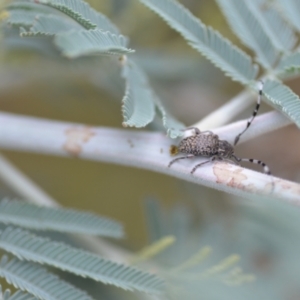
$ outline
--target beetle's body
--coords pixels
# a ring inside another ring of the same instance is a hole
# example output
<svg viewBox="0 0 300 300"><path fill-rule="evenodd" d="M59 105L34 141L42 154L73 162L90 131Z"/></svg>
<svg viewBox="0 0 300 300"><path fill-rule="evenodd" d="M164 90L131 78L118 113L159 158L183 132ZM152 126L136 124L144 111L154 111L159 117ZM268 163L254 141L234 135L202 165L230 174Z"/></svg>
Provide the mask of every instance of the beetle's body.
<svg viewBox="0 0 300 300"><path fill-rule="evenodd" d="M187 155L185 156L176 158L169 163L169 167L175 162L182 159L195 157L196 156L209 157L210 160L199 164L194 167L191 173L194 173L197 168L206 163L217 159L220 160L232 160L239 161L234 154L233 146L225 140L220 140L218 136L210 131L201 132L198 128L193 127L187 129L194 129L195 134L183 139L176 148L178 150L174 153L183 153Z"/></svg>
<svg viewBox="0 0 300 300"><path fill-rule="evenodd" d="M204 156L209 157L218 153L219 141L218 137L217 135L209 134L198 134L196 133L195 135L187 137L180 142L178 146L178 151L182 153L191 154L195 155L196 156Z"/></svg>
<svg viewBox="0 0 300 300"><path fill-rule="evenodd" d="M224 158L225 159L231 159L234 152L231 144L224 140L219 140L219 137L211 132L210 131L201 133L198 129L194 128L195 130L195 135L187 137L180 142L178 146L178 152L188 154L192 154L195 156L200 156L209 157L216 156L220 159Z"/></svg>
<svg viewBox="0 0 300 300"><path fill-rule="evenodd" d="M198 164L191 170L192 175L196 170L196 169L202 165L215 160L229 160L235 163L238 163L242 161L245 161L257 164L262 165L266 174L271 174L269 169L265 163L259 160L253 159L238 158L234 153L234 147L230 143L225 140L220 140L217 135L210 131L201 132L198 128L194 127L188 128L186 129L194 129L195 134L183 139L176 148L177 151L171 150L176 154L181 152L187 155L173 159L168 166L169 167L175 162L179 160L188 158L192 158L196 156L209 157L210 159L204 162Z"/></svg>

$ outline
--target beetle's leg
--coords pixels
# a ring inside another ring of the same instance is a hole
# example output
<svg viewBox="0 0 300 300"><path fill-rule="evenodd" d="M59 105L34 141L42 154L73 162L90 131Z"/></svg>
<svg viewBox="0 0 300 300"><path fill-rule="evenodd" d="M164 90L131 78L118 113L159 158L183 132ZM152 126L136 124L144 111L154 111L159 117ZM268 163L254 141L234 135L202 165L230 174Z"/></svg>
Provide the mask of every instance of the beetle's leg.
<svg viewBox="0 0 300 300"><path fill-rule="evenodd" d="M201 133L200 129L196 127L189 127L184 129L183 130L183 131L194 130L195 134L197 135Z"/></svg>
<svg viewBox="0 0 300 300"><path fill-rule="evenodd" d="M194 131L196 135L201 134L207 133L211 134L215 134L211 131L200 131L199 128L195 127L189 127L183 130L185 131L190 130L194 130Z"/></svg>
<svg viewBox="0 0 300 300"><path fill-rule="evenodd" d="M212 162L218 158L218 156L212 156L214 157L210 157L212 158L204 162L198 164L192 169L191 174L193 174L196 170L198 168L203 165L207 163Z"/></svg>
<svg viewBox="0 0 300 300"><path fill-rule="evenodd" d="M195 156L192 154L188 154L188 155L180 157L174 159L169 163L168 167L172 167L170 166L177 161L183 159L192 158Z"/></svg>

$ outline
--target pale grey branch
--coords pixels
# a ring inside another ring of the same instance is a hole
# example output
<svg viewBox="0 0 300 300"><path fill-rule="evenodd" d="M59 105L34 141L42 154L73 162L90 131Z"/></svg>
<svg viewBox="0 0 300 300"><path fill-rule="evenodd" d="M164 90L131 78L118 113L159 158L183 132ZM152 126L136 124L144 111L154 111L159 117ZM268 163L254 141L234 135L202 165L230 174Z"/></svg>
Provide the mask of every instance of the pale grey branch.
<svg viewBox="0 0 300 300"><path fill-rule="evenodd" d="M189 173L195 163L194 159L174 164L171 168L167 167L171 159L169 152L170 145L175 143L161 133L121 129L115 129L53 121L4 113L0 113L0 147L4 149L10 149L70 157L74 157L141 168L174 176L192 182L207 186L240 196L247 196L251 194L270 195L295 204L300 205L300 186L295 183L280 179L224 162L217 162L205 165L197 170L194 176ZM289 121L276 112L272 112L257 117L248 133L243 136L242 142L251 138L251 131L255 136L288 125ZM244 128L246 121L241 121L213 131L220 135L220 139L226 139L231 143L239 131ZM206 158L198 157L196 162L200 162ZM272 192L272 179L276 185Z"/></svg>

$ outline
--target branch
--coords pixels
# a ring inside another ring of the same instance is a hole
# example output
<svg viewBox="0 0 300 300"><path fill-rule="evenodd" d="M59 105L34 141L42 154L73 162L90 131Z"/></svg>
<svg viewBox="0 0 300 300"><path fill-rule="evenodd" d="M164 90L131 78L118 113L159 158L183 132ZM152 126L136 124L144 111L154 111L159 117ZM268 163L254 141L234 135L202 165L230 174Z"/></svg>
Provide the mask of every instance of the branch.
<svg viewBox="0 0 300 300"><path fill-rule="evenodd" d="M265 196L272 196L300 206L300 188L298 184L253 171L225 162L217 162L205 165L198 169L193 177L190 172L195 163L195 159L175 163L171 168L167 167L171 159L169 149L172 142L161 133L86 126L86 125L53 121L4 113L0 113L0 148L9 149L86 159L135 167L154 171L174 176L192 182L200 184L240 196L250 196L254 194ZM272 112L257 117L248 133L243 136L243 142L252 137L251 133L256 136L274 129L275 123L277 128L288 125L290 121L276 112ZM214 131L218 134L222 134L221 138L232 142L235 135L245 128L246 121L241 121ZM197 163L205 160L205 158L198 157ZM275 185L272 192L272 180Z"/></svg>

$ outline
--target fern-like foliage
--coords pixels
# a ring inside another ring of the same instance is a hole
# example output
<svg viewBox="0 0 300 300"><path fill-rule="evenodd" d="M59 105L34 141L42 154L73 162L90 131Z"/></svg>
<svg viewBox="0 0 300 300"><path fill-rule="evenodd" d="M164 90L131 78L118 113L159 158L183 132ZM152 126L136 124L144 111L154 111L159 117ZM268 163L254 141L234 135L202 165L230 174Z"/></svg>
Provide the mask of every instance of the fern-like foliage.
<svg viewBox="0 0 300 300"><path fill-rule="evenodd" d="M62 280L57 276L50 273L45 269L39 266L27 262L21 261L16 258L9 260L7 256L3 256L0 262L0 276L6 279L7 282L13 284L17 288L26 291L40 299L47 300L93 300L87 293L76 288L70 284Z"/></svg>
<svg viewBox="0 0 300 300"><path fill-rule="evenodd" d="M260 24L262 28L268 36L270 40L276 49L281 52L287 52L290 50L292 50L295 45L297 40L296 36L294 32L287 22L283 19L281 15L275 8L269 5L264 9L265 1L263 0L254 0L250 1L245 1L249 8L253 13L257 20Z"/></svg>
<svg viewBox="0 0 300 300"><path fill-rule="evenodd" d="M162 118L163 124L167 131L167 134L169 137L174 139L183 135L183 129L187 127L182 123L180 122L167 112L163 105L162 104L159 98L155 95L154 100L156 104L158 112Z"/></svg>
<svg viewBox="0 0 300 300"><path fill-rule="evenodd" d="M262 0L246 1L234 0L216 0L225 15L232 29L245 45L255 51L258 62L266 69L272 72L276 66L278 59L280 62L278 67L275 71L283 77L286 72L297 68L299 56L288 52L295 46L296 38L293 31L276 10L272 7L265 11L261 8L264 3ZM179 3L175 0L139 0L164 19L169 25L180 33L189 43L193 47L198 50L234 80L252 86L251 80L254 79L257 73L257 66L252 64L250 58L218 33L204 25ZM264 89L267 99L284 113L294 122L299 126L299 119L300 105L299 98L289 89L278 82L269 80ZM300 8L300 4L296 4L295 0L288 0L288 10ZM282 53L285 53L285 57L281 59Z"/></svg>
<svg viewBox="0 0 300 300"><path fill-rule="evenodd" d="M125 95L122 101L122 108L124 119L123 125L128 126L143 127L152 122L155 115L155 105L153 101L153 95L146 76L142 71L133 61L130 61L125 64L123 71L123 76L126 81L126 90Z"/></svg>
<svg viewBox="0 0 300 300"><path fill-rule="evenodd" d="M120 35L118 30L106 17L92 9L88 4L81 0L48 0L36 1L33 5L27 0L11 4L8 8L12 15L8 18L8 23L28 27L30 24L30 28L21 31L21 36L55 35L55 43L61 49L63 54L70 58L75 58L79 56L99 54L123 54L133 52L133 50L126 48L128 41L124 36ZM57 14L49 13L40 15L41 7L44 5L58 10L64 14ZM24 17L17 21L18 16L23 10ZM87 29L83 31L82 27Z"/></svg>
<svg viewBox="0 0 300 300"><path fill-rule="evenodd" d="M284 73L295 72L295 71L300 69L300 52L296 51L298 52L296 52L283 56L278 65L276 69L277 73L280 75L284 75Z"/></svg>
<svg viewBox="0 0 300 300"><path fill-rule="evenodd" d="M15 229L8 227L0 234L0 247L5 250L14 254L20 258L56 267L84 277L88 277L106 284L111 284L127 290L134 290L157 294L162 290L163 282L160 278L153 274L146 273L137 269L110 261L88 252L71 247L63 243L53 242L46 238L38 237L28 232L21 229Z"/></svg>
<svg viewBox="0 0 300 300"><path fill-rule="evenodd" d="M108 31L114 34L119 35L118 29L110 22L108 18L91 8L89 4L81 0L41 0L37 0L36 3L44 4L45 5L54 8L67 15L76 21L86 29L93 29L98 28L104 31Z"/></svg>
<svg viewBox="0 0 300 300"><path fill-rule="evenodd" d="M196 18L185 8L180 4L173 0L139 0L155 12L167 22L170 26L176 30L187 40L190 45L201 53L206 57L214 64L222 70L234 80L242 83L247 84L257 76L257 66L252 64L251 59L248 55L235 46L228 40L223 37L217 32L211 28L207 27Z"/></svg>
<svg viewBox="0 0 300 300"><path fill-rule="evenodd" d="M30 1L22 0L24 1L15 1L11 3L6 7L6 11L8 12L8 18L6 19L6 23L7 23L14 26L28 29L33 25L37 17L41 16L41 15L45 16L49 14L51 14L50 8L46 7Z"/></svg>
<svg viewBox="0 0 300 300"><path fill-rule="evenodd" d="M35 12L37 14L48 14L54 11L52 10L54 9L45 6L43 5L39 5L36 1L24 0L18 0L10 2L9 3L9 4L4 8L10 12L13 11Z"/></svg>
<svg viewBox="0 0 300 300"><path fill-rule="evenodd" d="M39 299L34 296L25 292L19 291L18 291L13 294L10 293L12 292L8 289L6 289L3 293L2 288L2 287L0 284L0 299L3 300L37 300Z"/></svg>
<svg viewBox="0 0 300 300"><path fill-rule="evenodd" d="M24 10L19 9L21 10L14 9L16 10L9 10L8 13L9 14L7 19L6 20L7 23L11 25L18 26L27 27L31 26L34 22L34 21L37 16L37 12L35 11Z"/></svg>
<svg viewBox="0 0 300 300"><path fill-rule="evenodd" d="M300 100L298 96L289 88L283 84L277 81L267 80L264 86L263 92L267 99L268 99L274 104L279 107L282 112L286 114L286 116L292 120L300 128Z"/></svg>
<svg viewBox="0 0 300 300"><path fill-rule="evenodd" d="M118 29L105 17L94 10L86 3L81 0L38 0L32 3L28 0L23 0L9 6L9 11L15 11L16 15L11 17L8 22L26 27L22 31L23 36L54 35L54 42L65 57L72 58L89 55L119 55L125 57L122 64L123 70L122 74L126 81L126 91L123 100L122 110L124 119L124 126L143 127L153 121L156 112L160 115L169 136L175 138L182 135L183 125L166 112L162 104L151 88L146 75L132 60L127 59L124 55L133 51L127 47L128 42L127 38L119 34ZM220 6L233 30L246 46L254 50L258 60L265 69L273 71L275 64L279 61L278 67L274 71L283 78L286 73L297 69L298 57L295 53L288 53L295 45L295 35L289 25L285 23L280 14L272 6L265 10L260 7L264 4L263 0L255 0L251 2L236 0L216 0ZM251 87L259 69L252 62L250 57L210 27L206 26L175 0L139 0L164 19L169 25L180 33L187 40L190 45L201 53L233 79ZM290 118L299 125L297 115L300 108L297 101L292 101L293 97L288 100L279 101L275 95L265 94L271 103L278 107ZM23 8L28 13L18 24L17 15ZM57 9L61 14L45 13L44 7ZM297 6L293 0L289 0L286 10L290 11L292 7ZM38 15L33 21L32 16L35 9ZM284 58L280 57L284 52Z"/></svg>
<svg viewBox="0 0 300 300"><path fill-rule="evenodd" d="M126 91L122 103L122 110L124 119L123 126L128 126L143 127L150 123L155 118L155 108L157 108L158 112L161 116L163 124L167 131L167 135L173 138L175 138L182 135L184 126L181 122L178 121L169 114L167 112L159 99L150 86L147 76L137 64L131 60L128 60L124 65L123 71L122 75L126 81Z"/></svg>
<svg viewBox="0 0 300 300"><path fill-rule="evenodd" d="M271 69L278 57L278 52L273 45L269 37L266 33L254 14L247 6L246 1L234 0L216 0L225 15L230 26L234 33L239 37L242 42L256 53L257 59L266 69Z"/></svg>
<svg viewBox="0 0 300 300"><path fill-rule="evenodd" d="M299 31L300 31L300 22L299 18L300 10L300 4L298 0L276 0L276 1L280 6L281 11L283 11L286 16L286 20L290 23Z"/></svg>
<svg viewBox="0 0 300 300"><path fill-rule="evenodd" d="M114 55L119 55L133 52L133 50L126 48L127 41L125 37L121 35L116 35L109 32L104 32L98 29L88 30L72 31L59 34L55 35L54 41L61 51L63 55L69 58L75 58L81 56L101 54Z"/></svg>
<svg viewBox="0 0 300 300"><path fill-rule="evenodd" d="M90 18L86 16L89 15L91 8L87 3L82 1L76 0L67 1L62 0L58 0L48 1L43 0L41 1L37 1L37 3L43 4L56 9L68 16L77 22L84 28L88 30L97 28L97 25L93 22L90 19Z"/></svg>
<svg viewBox="0 0 300 300"><path fill-rule="evenodd" d="M38 15L40 16L36 16L32 25L28 30L21 30L21 36L25 37L26 36L30 37L31 36L49 36L77 29L78 30L80 30L80 26L76 23L69 19L60 16L54 15Z"/></svg>
<svg viewBox="0 0 300 300"><path fill-rule="evenodd" d="M53 40L56 45L64 56L68 58L76 58L81 56L96 55L120 55L118 56L134 52L127 47L128 39L120 34L118 29L104 16L93 9L86 3L81 0L38 0L34 2L27 0L22 1L17 1L9 5L8 9L12 14L8 21L9 24L13 24L21 27L21 36L25 37L46 36L53 36ZM149 84L146 74L132 61L125 59L122 72L123 76L126 81L126 89L122 107L124 121L122 125L126 126L143 127L152 122L155 116L156 112L160 115L169 136L175 138L182 135L183 124L179 122L165 110L161 102L152 90ZM23 10L25 16L18 21L18 13L22 13ZM55 9L59 12L55 14Z"/></svg>
<svg viewBox="0 0 300 300"><path fill-rule="evenodd" d="M52 230L69 233L79 233L83 234L105 236L119 238L124 236L123 228L121 224L108 218L98 216L92 213L78 211L73 209L53 208L40 206L24 202L5 199L0 202L0 222L14 225L36 230Z"/></svg>
<svg viewBox="0 0 300 300"><path fill-rule="evenodd" d="M143 71L137 64L130 60L125 63L122 74L126 81L126 91L122 101L123 103L122 108L124 119L123 125L128 126L143 127L150 123L155 118L155 107L156 107L163 121L163 126L167 129L167 133L172 139L182 135L182 130L184 125L168 114L158 98L151 88L146 75Z"/></svg>
<svg viewBox="0 0 300 300"><path fill-rule="evenodd" d="M107 17L93 9L89 4L81 0L48 0L37 1L23 0L21 1L16 1L10 4L7 9L13 14L12 10L17 10L25 15L32 12L33 14L38 15L42 13L50 15L56 15L60 16L65 15L82 27L86 29L93 29L98 28L104 31L108 31L114 34L119 35L120 33L116 26L110 21ZM59 14L54 14L53 9L57 10Z"/></svg>

